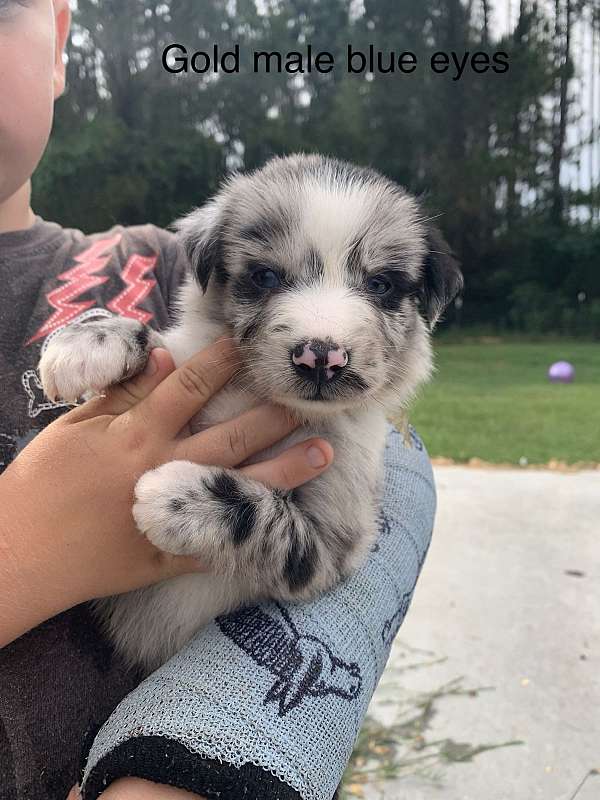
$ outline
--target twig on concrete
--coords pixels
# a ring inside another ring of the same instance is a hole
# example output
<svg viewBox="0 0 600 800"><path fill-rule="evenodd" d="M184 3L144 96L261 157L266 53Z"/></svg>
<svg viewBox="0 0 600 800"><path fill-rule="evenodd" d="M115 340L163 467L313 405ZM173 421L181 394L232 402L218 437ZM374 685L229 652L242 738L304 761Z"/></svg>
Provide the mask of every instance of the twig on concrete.
<svg viewBox="0 0 600 800"><path fill-rule="evenodd" d="M590 777L600 774L600 770L596 769L592 769L588 771L588 772L577 787L573 795L568 800L574 800L583 788L587 782Z"/></svg>

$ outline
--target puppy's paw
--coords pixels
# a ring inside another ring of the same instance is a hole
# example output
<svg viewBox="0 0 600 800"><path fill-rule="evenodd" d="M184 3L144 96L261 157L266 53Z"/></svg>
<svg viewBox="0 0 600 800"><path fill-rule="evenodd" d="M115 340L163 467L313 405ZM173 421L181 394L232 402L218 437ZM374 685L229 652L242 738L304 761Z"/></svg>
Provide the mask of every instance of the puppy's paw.
<svg viewBox="0 0 600 800"><path fill-rule="evenodd" d="M139 529L157 547L166 552L181 555L195 555L220 572L233 571L239 547L251 539L259 514L258 510L262 496L268 493L265 487L250 480L241 478L222 468L206 466L186 461L172 461L146 473L138 481L135 490L134 518Z"/></svg>
<svg viewBox="0 0 600 800"><path fill-rule="evenodd" d="M74 323L64 328L50 340L39 363L39 371L44 391L48 398L55 402L59 398L68 402L75 402L87 392L99 393L111 385L118 383L141 372L147 362L153 331L139 322L126 318L116 317L112 319L83 323Z"/></svg>
<svg viewBox="0 0 600 800"><path fill-rule="evenodd" d="M166 552L180 555L205 554L205 543L211 524L210 492L208 488L215 469L186 461L172 461L145 473L138 481L135 488L135 502L133 508L133 515L138 528L155 546Z"/></svg>

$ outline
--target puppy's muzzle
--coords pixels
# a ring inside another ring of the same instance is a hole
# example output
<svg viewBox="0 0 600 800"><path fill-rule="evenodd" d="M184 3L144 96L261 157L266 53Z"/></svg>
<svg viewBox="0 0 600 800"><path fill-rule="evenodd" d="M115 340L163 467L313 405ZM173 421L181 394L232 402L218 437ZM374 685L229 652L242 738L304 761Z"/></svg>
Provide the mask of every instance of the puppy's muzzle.
<svg viewBox="0 0 600 800"><path fill-rule="evenodd" d="M295 372L302 378L315 384L329 383L339 377L347 365L349 360L348 352L332 341L311 340L297 345L291 352L291 359Z"/></svg>

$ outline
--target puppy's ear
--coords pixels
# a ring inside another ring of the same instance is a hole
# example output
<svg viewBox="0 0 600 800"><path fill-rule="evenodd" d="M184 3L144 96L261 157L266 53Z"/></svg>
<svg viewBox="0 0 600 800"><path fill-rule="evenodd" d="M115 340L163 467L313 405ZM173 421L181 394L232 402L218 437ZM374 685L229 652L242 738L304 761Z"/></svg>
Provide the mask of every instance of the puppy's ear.
<svg viewBox="0 0 600 800"><path fill-rule="evenodd" d="M448 305L463 289L464 281L459 262L439 230L434 226L429 226L427 238L427 252L423 268L423 280L421 289L419 293L419 301L423 312L432 330L444 310Z"/></svg>
<svg viewBox="0 0 600 800"><path fill-rule="evenodd" d="M174 223L174 228L179 232L179 238L188 258L195 276L205 293L211 276L215 272L224 274L221 211L217 200L211 200L203 206L194 210Z"/></svg>

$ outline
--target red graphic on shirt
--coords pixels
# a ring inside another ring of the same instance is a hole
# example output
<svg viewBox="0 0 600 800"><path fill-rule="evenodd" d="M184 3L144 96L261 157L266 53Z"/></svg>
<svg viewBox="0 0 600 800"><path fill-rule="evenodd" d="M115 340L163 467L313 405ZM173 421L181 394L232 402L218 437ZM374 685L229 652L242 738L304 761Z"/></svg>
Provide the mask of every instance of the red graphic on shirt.
<svg viewBox="0 0 600 800"><path fill-rule="evenodd" d="M110 250L120 242L122 235L117 234L109 238L99 240L74 258L76 266L58 275L57 278L67 283L49 292L46 300L56 311L26 343L28 345L66 325L85 311L96 304L96 300L74 301L91 288L102 284L109 280L109 276L100 276L96 274L105 268L111 257ZM135 254L130 257L121 273L121 277L127 288L107 304L108 309L120 315L138 320L146 324L154 315L136 307L149 293L156 284L156 279L144 278L145 274L154 269L157 261L157 254L147 257Z"/></svg>
<svg viewBox="0 0 600 800"><path fill-rule="evenodd" d="M74 258L78 265L58 275L59 279L68 283L57 288L47 294L47 301L56 311L38 331L25 343L28 345L39 339L44 337L68 323L84 311L95 304L94 300L71 302L91 288L106 282L109 278L105 276L101 277L93 274L104 269L111 255L105 255L107 250L116 245L122 237L118 234L110 238L97 241L90 247Z"/></svg>
<svg viewBox="0 0 600 800"><path fill-rule="evenodd" d="M152 314L136 307L149 293L156 284L156 279L143 279L145 274L154 269L158 256L146 257L136 254L130 257L122 272L121 277L127 288L107 304L108 309L122 316L131 318L145 324L152 318Z"/></svg>

